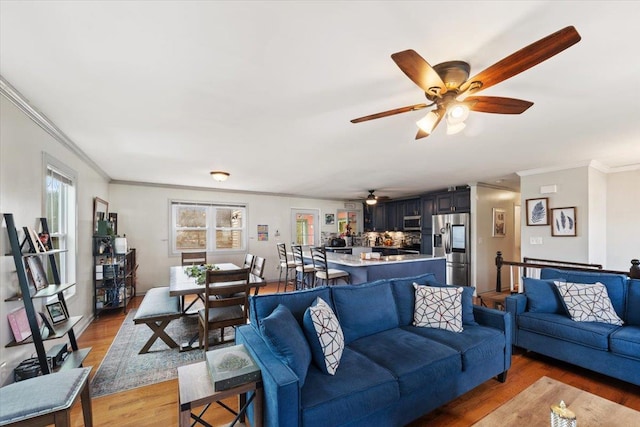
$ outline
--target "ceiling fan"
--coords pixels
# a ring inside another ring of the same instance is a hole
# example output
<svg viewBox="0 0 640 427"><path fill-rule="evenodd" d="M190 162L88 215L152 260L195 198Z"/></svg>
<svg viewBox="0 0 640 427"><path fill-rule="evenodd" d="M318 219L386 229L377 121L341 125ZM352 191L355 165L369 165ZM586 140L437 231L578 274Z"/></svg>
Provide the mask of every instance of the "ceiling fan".
<svg viewBox="0 0 640 427"><path fill-rule="evenodd" d="M421 103L369 115L351 120L352 124L435 106L424 118L417 122L419 129L415 140L429 136L442 119L446 117L447 127L447 134L455 134L465 127L465 121L470 111L504 114L520 114L527 110L534 103L524 100L490 96L469 96L503 81L520 73L548 59L580 41L581 37L573 26L568 26L521 49L499 61L473 77L469 79L470 65L462 61L450 61L432 66L413 50L407 50L392 54L391 57L401 70L417 85L423 90L430 104Z"/></svg>

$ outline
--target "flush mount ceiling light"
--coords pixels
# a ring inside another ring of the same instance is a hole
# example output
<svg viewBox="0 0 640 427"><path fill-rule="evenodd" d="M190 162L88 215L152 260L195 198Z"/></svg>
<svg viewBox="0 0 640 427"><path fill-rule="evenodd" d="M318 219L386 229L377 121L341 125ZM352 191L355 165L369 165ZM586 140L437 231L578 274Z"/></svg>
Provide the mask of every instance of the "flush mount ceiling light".
<svg viewBox="0 0 640 427"><path fill-rule="evenodd" d="M210 174L211 176L215 181L222 182L226 181L229 178L230 174L226 172L222 171L211 171Z"/></svg>
<svg viewBox="0 0 640 427"><path fill-rule="evenodd" d="M377 199L375 195L373 194L375 190L369 190L369 194L366 199L365 201L367 205L374 205L377 203Z"/></svg>

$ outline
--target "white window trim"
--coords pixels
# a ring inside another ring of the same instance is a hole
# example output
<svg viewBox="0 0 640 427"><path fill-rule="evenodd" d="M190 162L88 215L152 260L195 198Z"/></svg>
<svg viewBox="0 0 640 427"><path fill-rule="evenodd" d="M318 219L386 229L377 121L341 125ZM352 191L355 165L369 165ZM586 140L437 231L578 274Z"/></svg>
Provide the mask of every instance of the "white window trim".
<svg viewBox="0 0 640 427"><path fill-rule="evenodd" d="M76 171L46 152L42 152L42 183L43 187L42 196L42 213L41 217L46 217L47 213L46 205L47 201L47 177L49 168L69 179L72 183L75 195L74 205L71 208L73 217L71 223L67 224L68 228L66 241L68 250L65 256L67 261L65 267L66 281L72 283L77 281L77 258L78 248L77 244L78 236L78 175ZM65 291L65 298L72 298L76 293L76 287L74 286ZM62 266L58 266L59 271Z"/></svg>
<svg viewBox="0 0 640 427"><path fill-rule="evenodd" d="M169 244L168 246L169 256L178 256L184 251L176 250L176 230L174 218L174 207L181 204L185 205L202 206L213 208L220 208L231 207L242 208L244 211L244 228L242 228L243 234L242 248L236 249L216 249L214 244L215 240L216 228L214 223L210 222L206 224L207 236L207 248L206 252L209 254L234 254L245 253L248 247L249 233L249 208L247 203L196 201L170 199L168 205L169 215L168 213L169 223L168 229L169 231ZM212 219L208 217L207 220L210 221ZM229 229L225 227L219 229ZM194 250L196 253L198 250Z"/></svg>

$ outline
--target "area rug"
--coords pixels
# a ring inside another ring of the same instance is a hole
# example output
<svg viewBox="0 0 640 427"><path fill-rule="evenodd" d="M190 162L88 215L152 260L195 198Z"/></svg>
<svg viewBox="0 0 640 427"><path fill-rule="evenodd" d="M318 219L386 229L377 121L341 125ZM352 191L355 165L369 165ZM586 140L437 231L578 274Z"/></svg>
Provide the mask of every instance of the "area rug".
<svg viewBox="0 0 640 427"><path fill-rule="evenodd" d="M135 325L133 319L137 310L132 308L127 315L112 344L97 371L91 383L91 397L98 397L177 378L177 367L204 360L204 352L198 349L184 352L180 352L178 348L170 349L161 339L157 339L147 354L137 354L153 333L149 327L143 324ZM198 331L197 316L184 316L171 322L166 329L167 333L179 344L188 341ZM233 345L233 328L225 328L225 339L230 341L222 345L212 346L211 349ZM218 339L220 331L212 331L210 337Z"/></svg>

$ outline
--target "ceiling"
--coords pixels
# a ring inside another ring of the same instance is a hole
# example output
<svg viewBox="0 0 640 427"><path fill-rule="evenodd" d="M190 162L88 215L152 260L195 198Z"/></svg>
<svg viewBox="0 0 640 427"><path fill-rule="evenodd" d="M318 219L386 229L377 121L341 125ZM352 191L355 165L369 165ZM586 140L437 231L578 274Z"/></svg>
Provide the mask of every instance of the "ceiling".
<svg viewBox="0 0 640 427"><path fill-rule="evenodd" d="M640 2L625 2L371 1L192 2L152 1L19 2L0 1L0 74L68 137L113 180L307 196L334 199L363 199L369 188L384 196L399 197L452 186L479 182L518 187L516 172L542 168L560 168L594 162L613 170L640 163L640 57L638 53ZM449 60L468 61L473 75L519 49L568 25L574 25L583 38L578 44L527 71L482 92L486 95L518 98L535 102L522 116L472 113L462 134L447 136L443 124L428 138L415 141L416 123L428 109L355 124L349 119L426 101L423 92L391 61L390 54L413 48L432 65ZM231 178L222 184L212 181L209 171L218 169L230 172Z"/></svg>

